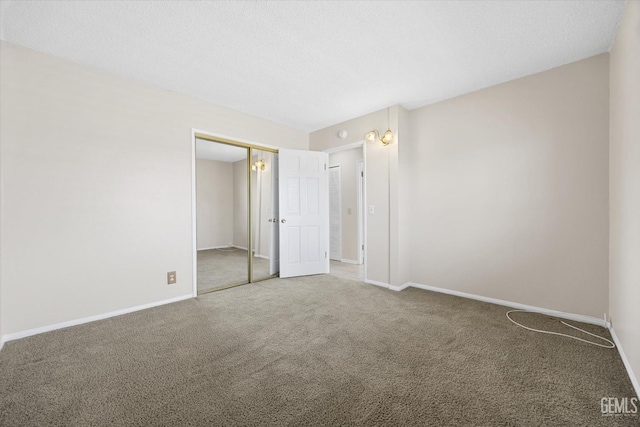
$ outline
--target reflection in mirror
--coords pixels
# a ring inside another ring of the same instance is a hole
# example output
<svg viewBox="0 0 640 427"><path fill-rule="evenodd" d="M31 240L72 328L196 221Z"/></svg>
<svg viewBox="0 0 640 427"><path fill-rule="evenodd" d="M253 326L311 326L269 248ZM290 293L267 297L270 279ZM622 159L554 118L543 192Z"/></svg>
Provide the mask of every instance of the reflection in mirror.
<svg viewBox="0 0 640 427"><path fill-rule="evenodd" d="M241 147L197 139L196 144L196 233L197 255L197 279L198 295L230 286L249 282L247 245L248 239L248 188L247 184L248 172L247 160L248 149Z"/></svg>
<svg viewBox="0 0 640 427"><path fill-rule="evenodd" d="M254 257L253 258L253 272L252 281L263 279L279 273L278 220L278 191L277 154L252 148L252 175L251 189L252 205L252 236Z"/></svg>

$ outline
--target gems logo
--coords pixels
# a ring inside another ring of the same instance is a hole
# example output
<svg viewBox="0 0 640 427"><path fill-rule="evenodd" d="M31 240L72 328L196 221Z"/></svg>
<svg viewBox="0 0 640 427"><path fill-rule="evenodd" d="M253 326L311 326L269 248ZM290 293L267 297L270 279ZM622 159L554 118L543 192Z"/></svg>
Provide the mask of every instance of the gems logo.
<svg viewBox="0 0 640 427"><path fill-rule="evenodd" d="M638 398L634 397L630 398L626 397L622 398L610 397L603 397L601 400L601 411L603 416L615 416L620 415L633 416L637 416L638 410Z"/></svg>

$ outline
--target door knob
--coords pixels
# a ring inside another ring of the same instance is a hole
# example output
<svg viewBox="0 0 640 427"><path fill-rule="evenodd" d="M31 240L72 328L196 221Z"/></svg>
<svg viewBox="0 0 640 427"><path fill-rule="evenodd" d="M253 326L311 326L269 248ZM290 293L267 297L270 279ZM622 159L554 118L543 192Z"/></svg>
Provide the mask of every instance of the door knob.
<svg viewBox="0 0 640 427"><path fill-rule="evenodd" d="M286 223L286 219L282 219L281 221L282 223Z"/></svg>
<svg viewBox="0 0 640 427"><path fill-rule="evenodd" d="M269 217L268 222L272 222L273 221L271 217L270 219Z"/></svg>

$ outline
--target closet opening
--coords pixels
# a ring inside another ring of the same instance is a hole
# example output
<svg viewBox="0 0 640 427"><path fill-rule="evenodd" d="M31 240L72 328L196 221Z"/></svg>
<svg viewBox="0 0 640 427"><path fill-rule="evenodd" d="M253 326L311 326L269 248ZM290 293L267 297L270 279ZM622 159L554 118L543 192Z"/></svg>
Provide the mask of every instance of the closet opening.
<svg viewBox="0 0 640 427"><path fill-rule="evenodd" d="M195 133L192 164L194 171L192 178L195 208L193 214L194 226L194 296L277 277L279 272L278 217L278 155L275 149Z"/></svg>

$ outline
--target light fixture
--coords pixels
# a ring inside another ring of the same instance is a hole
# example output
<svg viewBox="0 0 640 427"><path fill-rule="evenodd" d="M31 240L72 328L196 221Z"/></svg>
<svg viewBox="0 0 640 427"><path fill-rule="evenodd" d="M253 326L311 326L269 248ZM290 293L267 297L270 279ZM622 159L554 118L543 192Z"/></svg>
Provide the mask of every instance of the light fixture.
<svg viewBox="0 0 640 427"><path fill-rule="evenodd" d="M389 145L394 140L394 136L390 128L389 107L388 110L388 129L381 137L377 129L375 129L367 133L365 136L366 141L370 142L374 142L378 140L385 146Z"/></svg>
<svg viewBox="0 0 640 427"><path fill-rule="evenodd" d="M365 139L369 142L374 142L378 140L385 146L392 142L394 139L393 132L389 129L380 137L378 130L373 130L366 134Z"/></svg>
<svg viewBox="0 0 640 427"><path fill-rule="evenodd" d="M263 160L258 160L252 164L252 170L255 171L261 170L264 171L266 166Z"/></svg>

